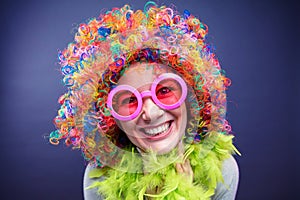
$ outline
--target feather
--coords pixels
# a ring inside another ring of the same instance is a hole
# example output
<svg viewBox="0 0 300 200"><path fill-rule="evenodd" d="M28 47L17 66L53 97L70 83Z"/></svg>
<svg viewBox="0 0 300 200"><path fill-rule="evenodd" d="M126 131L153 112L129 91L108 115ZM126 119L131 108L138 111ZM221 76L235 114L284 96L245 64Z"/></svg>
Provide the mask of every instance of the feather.
<svg viewBox="0 0 300 200"><path fill-rule="evenodd" d="M98 188L98 192L102 194L107 200L124 199L128 200L135 199L142 200L146 197L150 197L156 200L169 200L176 199L183 200L196 199L205 200L210 198L213 194L218 183L223 181L222 172L221 170L223 161L230 156L231 153L238 152L232 143L232 136L221 134L216 132L209 135L204 143L196 144L186 145L185 152L183 157L179 157L176 149L165 155L158 155L152 152L146 155L139 156L136 154L124 155L119 165L114 169L95 169L90 175L90 177L97 177L105 176L103 180L94 183L85 189ZM178 174L175 167L175 163L182 163L187 158L190 162L194 174L194 178L193 182L189 181L184 174ZM141 171L146 169L146 173L131 173ZM132 171L122 171L129 168Z"/></svg>

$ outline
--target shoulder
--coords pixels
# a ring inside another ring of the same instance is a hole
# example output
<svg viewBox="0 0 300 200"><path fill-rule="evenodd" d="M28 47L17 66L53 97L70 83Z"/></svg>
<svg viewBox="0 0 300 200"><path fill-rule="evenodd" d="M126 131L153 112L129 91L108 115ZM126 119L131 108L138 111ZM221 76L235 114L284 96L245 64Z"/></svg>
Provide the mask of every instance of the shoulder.
<svg viewBox="0 0 300 200"><path fill-rule="evenodd" d="M239 169L236 160L232 157L234 156L231 156L223 162L222 169L222 173L224 181L225 182L220 183L219 182L215 191L215 195L212 198L212 200L234 200L237 191L239 179Z"/></svg>
<svg viewBox="0 0 300 200"><path fill-rule="evenodd" d="M233 156L230 156L228 159L224 160L222 168L222 172L225 183L231 183L237 179L238 181L239 175L239 169L236 161Z"/></svg>
<svg viewBox="0 0 300 200"><path fill-rule="evenodd" d="M86 169L85 170L83 181L83 189L84 199L87 200L102 200L103 198L98 194L97 193L97 188L85 189L88 187L92 185L95 181L99 181L103 180L103 177L97 178L90 178L89 176L90 172L94 169L91 165L87 165Z"/></svg>

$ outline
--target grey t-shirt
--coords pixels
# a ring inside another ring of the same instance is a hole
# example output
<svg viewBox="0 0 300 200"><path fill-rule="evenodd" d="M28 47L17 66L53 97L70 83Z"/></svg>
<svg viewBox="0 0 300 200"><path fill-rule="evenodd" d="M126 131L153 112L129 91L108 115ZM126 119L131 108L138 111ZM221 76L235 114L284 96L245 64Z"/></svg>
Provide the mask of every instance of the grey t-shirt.
<svg viewBox="0 0 300 200"><path fill-rule="evenodd" d="M231 155L231 157L227 159L223 162L222 173L224 179L224 183L218 183L214 196L210 199L215 200L234 200L237 191L239 178L239 171L238 166L234 158ZM95 188L91 189L83 189L84 197L85 200L104 200L104 198L98 194L97 195L97 190L98 189ZM89 172L93 169L89 164L86 168L84 176L83 187L85 188L89 186L95 181L101 181L101 177L97 179L92 179L88 177Z"/></svg>

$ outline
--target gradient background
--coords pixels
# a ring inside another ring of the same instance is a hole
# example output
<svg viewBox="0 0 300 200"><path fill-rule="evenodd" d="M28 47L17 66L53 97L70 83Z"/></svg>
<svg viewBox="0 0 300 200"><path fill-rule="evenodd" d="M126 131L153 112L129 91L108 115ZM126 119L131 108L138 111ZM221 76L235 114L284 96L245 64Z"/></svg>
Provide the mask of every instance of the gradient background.
<svg viewBox="0 0 300 200"><path fill-rule="evenodd" d="M158 2L168 5L173 2L181 13L186 9L209 25L209 40L213 46L222 66L227 72L233 83L228 92L228 117L236 136L235 143L243 157L236 157L240 170L240 182L237 199L241 200L274 199L296 199L296 191L299 187L299 147L298 149L300 119L299 114L299 56L299 8L294 1L258 0L181 0L175 1L162 0ZM38 1L6 0L1 2L1 25L0 40L1 63L0 80L1 104L0 175L1 185L0 199L82 199L82 178L86 164L79 151L73 151L63 145L57 147L49 144L46 137L54 128L52 121L59 106L57 99L67 89L63 87L57 61L57 50L65 48L72 39L78 24L91 17L97 17L103 8L110 9L128 3L135 9L143 9L144 0L134 1L66 0Z"/></svg>

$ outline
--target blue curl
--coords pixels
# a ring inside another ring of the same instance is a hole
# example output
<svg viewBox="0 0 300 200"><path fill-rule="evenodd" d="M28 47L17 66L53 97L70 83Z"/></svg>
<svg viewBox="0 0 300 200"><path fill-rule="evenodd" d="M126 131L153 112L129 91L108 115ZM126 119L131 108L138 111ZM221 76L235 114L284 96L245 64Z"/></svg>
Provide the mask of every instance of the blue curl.
<svg viewBox="0 0 300 200"><path fill-rule="evenodd" d="M111 28L100 27L98 30L98 34L104 37L106 37L111 34Z"/></svg>

